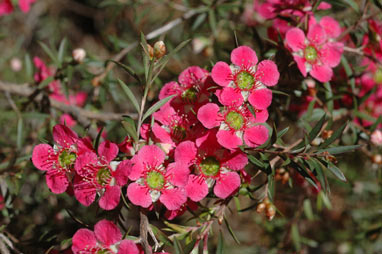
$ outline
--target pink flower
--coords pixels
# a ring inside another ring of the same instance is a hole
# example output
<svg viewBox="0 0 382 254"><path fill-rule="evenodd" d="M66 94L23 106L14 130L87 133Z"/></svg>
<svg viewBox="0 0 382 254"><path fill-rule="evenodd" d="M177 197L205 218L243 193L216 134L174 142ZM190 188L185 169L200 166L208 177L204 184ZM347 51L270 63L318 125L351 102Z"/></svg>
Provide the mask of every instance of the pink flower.
<svg viewBox="0 0 382 254"><path fill-rule="evenodd" d="M148 208L158 200L165 205L168 210L177 210L186 202L187 198L184 188L189 174L189 170L183 162L175 160L176 161L167 165L165 163L165 154L157 145L146 145L140 149L138 153L132 159L133 164L129 178L133 183L129 184L127 191L127 196L133 204L146 208Z"/></svg>
<svg viewBox="0 0 382 254"><path fill-rule="evenodd" d="M208 129L219 127L216 135L218 143L222 146L228 149L235 149L244 143L250 147L255 147L264 144L268 138L268 130L265 126L257 124L267 121L268 113L266 109L270 103L272 95L270 90L266 89L258 89L252 92L251 98L256 98L256 100L252 100L255 107L255 117L250 111L246 105L242 103L243 99L239 91L233 89L233 88L228 87L221 92L217 92L219 100L225 106L222 110L217 104L211 103L207 103L199 109L197 116L200 122Z"/></svg>
<svg viewBox="0 0 382 254"><path fill-rule="evenodd" d="M122 240L122 235L118 227L112 222L104 219L98 222L94 227L94 232L88 229L83 228L78 230L74 235L72 239L72 251L76 254L106 253L115 254L139 254L139 250L137 246L133 241L129 240Z"/></svg>
<svg viewBox="0 0 382 254"><path fill-rule="evenodd" d="M340 60L343 49L343 45L344 44L332 41L332 39L338 37L341 31L338 22L329 17L323 17L319 23L316 23L314 19L311 19L308 33L306 37L303 31L298 28L291 28L286 34L286 42L288 46L292 51L293 56L301 73L306 77L308 72L309 74L321 82L326 82L331 80L333 73L332 69L340 63Z"/></svg>
<svg viewBox="0 0 382 254"><path fill-rule="evenodd" d="M193 142L189 141L183 142L179 144L175 152L175 158L182 161L190 166L194 166L194 173L189 175L187 186L186 185L187 196L193 201L198 202L208 195L209 189L213 187L214 194L218 197L223 199L235 193L239 187L241 182L239 174L236 172L241 170L247 165L248 161L247 157L243 152L239 151L231 152L219 146L216 141L215 134L213 133L198 140L198 148Z"/></svg>
<svg viewBox="0 0 382 254"><path fill-rule="evenodd" d="M380 130L375 130L371 135L371 141L373 144L378 146L382 146L382 131Z"/></svg>
<svg viewBox="0 0 382 254"><path fill-rule="evenodd" d="M197 124L198 122L195 116L191 117L187 115L181 113L168 104L162 106L161 109L153 114L154 119L161 124L155 123L151 129L156 141L162 145L167 146L171 149L177 144L183 141L193 139L198 132L200 128Z"/></svg>
<svg viewBox="0 0 382 254"><path fill-rule="evenodd" d="M11 0L0 0L0 16L6 15L11 13L13 10L13 6Z"/></svg>
<svg viewBox="0 0 382 254"><path fill-rule="evenodd" d="M21 10L25 13L29 12L30 8L30 5L36 1L37 0L19 0L19 6Z"/></svg>
<svg viewBox="0 0 382 254"><path fill-rule="evenodd" d="M191 108L198 109L198 107L208 101L211 91L208 90L213 84L209 76L209 72L197 66L191 66L187 68L179 75L178 82L170 82L164 85L159 94L159 99L163 99L174 94L175 96L170 103L175 109L187 114L190 113Z"/></svg>
<svg viewBox="0 0 382 254"><path fill-rule="evenodd" d="M77 158L75 165L75 170L78 175L74 181L74 190L75 196L80 203L88 207L95 199L97 192L101 197L99 201L99 205L102 209L109 210L113 209L119 204L121 187L127 183L127 178L130 168L130 160L125 160L121 162L111 161L118 155L118 146L110 141L103 141L98 148L98 153L99 157L93 152L88 152L81 155Z"/></svg>
<svg viewBox="0 0 382 254"><path fill-rule="evenodd" d="M133 141L128 135L119 145L118 143L119 150L124 153L128 156L133 156L135 154L135 150L133 146Z"/></svg>
<svg viewBox="0 0 382 254"><path fill-rule="evenodd" d="M2 210L5 206L5 202L4 198L0 193L0 210Z"/></svg>
<svg viewBox="0 0 382 254"><path fill-rule="evenodd" d="M86 140L79 139L76 133L64 125L59 124L53 127L53 137L55 144L53 147L47 144L41 144L34 147L32 155L32 161L35 167L46 172L46 180L48 186L53 193L62 193L66 191L69 181L68 177L72 176L75 161L78 156L83 153L91 150L86 144Z"/></svg>
<svg viewBox="0 0 382 254"><path fill-rule="evenodd" d="M271 97L269 97L270 91L265 92L266 86L273 86L277 84L279 77L279 73L276 64L270 60L264 60L257 65L258 60L255 51L246 46L241 46L231 51L231 62L234 64L230 66L224 62L217 62L213 68L211 74L214 81L219 85L223 87L223 91L222 93L228 96L230 93L235 92L235 95L230 96L236 101L241 101L243 102L248 100L253 107L258 108L258 101L261 97L257 94L261 88L262 92L269 94L266 98L270 100L260 102L262 108L258 109L264 109L270 105Z"/></svg>

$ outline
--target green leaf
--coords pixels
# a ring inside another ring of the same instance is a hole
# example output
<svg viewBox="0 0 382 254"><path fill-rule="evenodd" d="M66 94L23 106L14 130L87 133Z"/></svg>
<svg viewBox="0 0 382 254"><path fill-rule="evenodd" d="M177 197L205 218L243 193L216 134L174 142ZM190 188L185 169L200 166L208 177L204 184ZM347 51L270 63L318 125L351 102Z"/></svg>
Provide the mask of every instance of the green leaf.
<svg viewBox="0 0 382 254"><path fill-rule="evenodd" d="M331 137L326 140L325 141L325 142L320 145L320 149L325 148L331 144L341 136L348 123L347 121L346 123L345 123L332 134Z"/></svg>
<svg viewBox="0 0 382 254"><path fill-rule="evenodd" d="M341 146L329 148L323 149L318 150L316 153L317 154L325 152L328 152L333 155L338 154L339 154L351 151L359 148L362 145L350 145L348 146Z"/></svg>
<svg viewBox="0 0 382 254"><path fill-rule="evenodd" d="M67 44L67 40L65 37L61 42L59 46L58 53L58 60L61 65L63 62L66 51Z"/></svg>
<svg viewBox="0 0 382 254"><path fill-rule="evenodd" d="M357 3L353 0L342 0L346 3L357 12L359 12L359 7Z"/></svg>
<svg viewBox="0 0 382 254"><path fill-rule="evenodd" d="M23 123L23 119L21 118L18 119L17 130L17 142L16 140L17 148L18 150L22 149L23 139L23 128L24 124Z"/></svg>
<svg viewBox="0 0 382 254"><path fill-rule="evenodd" d="M326 91L325 92L325 97L327 101L327 105L328 111L329 111L331 116L333 116L333 112L334 104L332 97L333 99L333 93L329 82L325 82L324 85Z"/></svg>
<svg viewBox="0 0 382 254"><path fill-rule="evenodd" d="M205 13L203 13L199 15L195 20L193 24L191 29L194 31L195 30L204 22L207 16L207 14Z"/></svg>
<svg viewBox="0 0 382 254"><path fill-rule="evenodd" d="M345 72L348 78L350 78L350 83L352 90L353 93L355 93L355 80L353 71L349 63L344 55L341 58L341 62L345 70Z"/></svg>
<svg viewBox="0 0 382 254"><path fill-rule="evenodd" d="M142 83L139 77L134 70L130 67L126 65L116 61L112 60L109 60L105 62L112 62L114 63L125 70L128 74L135 78L140 85Z"/></svg>
<svg viewBox="0 0 382 254"><path fill-rule="evenodd" d="M300 236L297 225L296 224L292 224L291 230L292 240L297 251L299 251L301 248L301 243Z"/></svg>
<svg viewBox="0 0 382 254"><path fill-rule="evenodd" d="M45 43L41 42L39 42L40 45L44 51L51 59L55 64L58 68L60 65L58 59L56 55Z"/></svg>
<svg viewBox="0 0 382 254"><path fill-rule="evenodd" d="M178 238L174 238L174 244L175 254L184 254L183 249L181 245L177 239Z"/></svg>
<svg viewBox="0 0 382 254"><path fill-rule="evenodd" d="M132 103L138 113L140 112L140 107L135 95L134 95L130 89L127 84L125 84L122 80L118 79L118 81L121 87L129 99Z"/></svg>
<svg viewBox="0 0 382 254"><path fill-rule="evenodd" d="M309 220L314 220L314 216L310 200L309 199L305 199L303 203L304 212L306 216L308 219Z"/></svg>
<svg viewBox="0 0 382 254"><path fill-rule="evenodd" d="M176 95L172 95L160 100L150 107L145 113L142 118L142 122L148 117L155 112L161 107L174 97Z"/></svg>
<svg viewBox="0 0 382 254"><path fill-rule="evenodd" d="M213 9L210 9L208 13L209 23L212 31L215 36L217 31L216 24L216 18L215 13Z"/></svg>
<svg viewBox="0 0 382 254"><path fill-rule="evenodd" d="M332 163L329 162L327 168L339 179L344 182L346 182L347 181L345 176L344 175L341 170Z"/></svg>
<svg viewBox="0 0 382 254"><path fill-rule="evenodd" d="M277 138L279 139L287 133L289 129L289 127L286 127L286 128L282 130L277 133Z"/></svg>
<svg viewBox="0 0 382 254"><path fill-rule="evenodd" d="M33 66L32 61L29 54L26 54L24 59L25 65L25 72L28 79L32 79L33 77Z"/></svg>
<svg viewBox="0 0 382 254"><path fill-rule="evenodd" d="M229 232L236 243L240 245L240 241L238 240L231 227L228 221L224 215L224 221L226 225Z"/></svg>
<svg viewBox="0 0 382 254"><path fill-rule="evenodd" d="M224 246L224 238L221 230L219 230L218 244L217 245L216 254L223 254Z"/></svg>
<svg viewBox="0 0 382 254"><path fill-rule="evenodd" d="M379 116L378 118L373 124L370 128L369 131L372 132L377 128L380 123L382 123L382 116Z"/></svg>
<svg viewBox="0 0 382 254"><path fill-rule="evenodd" d="M45 80L44 80L38 85L38 89L42 89L46 87L53 81L54 81L54 77L52 76L47 77Z"/></svg>
<svg viewBox="0 0 382 254"><path fill-rule="evenodd" d="M128 116L124 116L124 121L123 119L122 124L125 129L132 138L137 142L138 140L137 132L136 130L136 126L134 120L132 119Z"/></svg>

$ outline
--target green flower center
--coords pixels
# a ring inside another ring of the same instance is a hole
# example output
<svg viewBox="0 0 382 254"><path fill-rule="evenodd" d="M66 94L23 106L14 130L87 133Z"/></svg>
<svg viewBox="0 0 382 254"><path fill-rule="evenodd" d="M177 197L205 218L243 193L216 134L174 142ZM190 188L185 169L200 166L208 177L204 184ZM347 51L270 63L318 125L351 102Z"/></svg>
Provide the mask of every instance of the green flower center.
<svg viewBox="0 0 382 254"><path fill-rule="evenodd" d="M377 69L374 75L374 80L377 84L381 84L382 82L382 68L378 68L380 69Z"/></svg>
<svg viewBox="0 0 382 254"><path fill-rule="evenodd" d="M110 250L104 249L100 249L102 250L99 250L98 249L97 254L110 254L113 252L108 251Z"/></svg>
<svg viewBox="0 0 382 254"><path fill-rule="evenodd" d="M105 167L100 169L99 169L96 176L97 182L102 186L104 186L110 182L111 177L111 173L109 169L110 168Z"/></svg>
<svg viewBox="0 0 382 254"><path fill-rule="evenodd" d="M60 166L64 168L67 168L73 165L76 159L76 154L67 150L63 150L59 156L58 158Z"/></svg>
<svg viewBox="0 0 382 254"><path fill-rule="evenodd" d="M176 125L176 126L173 127L172 132L173 136L177 141L181 141L185 139L186 137L186 129L184 127Z"/></svg>
<svg viewBox="0 0 382 254"><path fill-rule="evenodd" d="M254 78L250 73L243 71L244 72L240 72L236 77L236 83L239 88L243 90L247 90L251 89L254 85L255 78L254 80Z"/></svg>
<svg viewBox="0 0 382 254"><path fill-rule="evenodd" d="M181 96L182 98L183 99L190 102L195 102L197 98L198 92L196 88L192 87L188 89L183 92Z"/></svg>
<svg viewBox="0 0 382 254"><path fill-rule="evenodd" d="M220 163L216 158L212 157L207 157L207 158L203 160L200 164L200 168L203 174L210 177L215 176L219 173L220 169Z"/></svg>
<svg viewBox="0 0 382 254"><path fill-rule="evenodd" d="M309 62L314 62L317 58L317 50L312 46L307 46L304 51L305 59Z"/></svg>
<svg viewBox="0 0 382 254"><path fill-rule="evenodd" d="M234 111L230 111L226 116L226 118L225 120L228 125L235 130L240 130L242 127L244 123L244 117L239 113Z"/></svg>
<svg viewBox="0 0 382 254"><path fill-rule="evenodd" d="M159 172L155 171L152 171L148 173L146 177L146 182L149 188L152 189L158 190L162 189L165 183L165 179L163 175Z"/></svg>

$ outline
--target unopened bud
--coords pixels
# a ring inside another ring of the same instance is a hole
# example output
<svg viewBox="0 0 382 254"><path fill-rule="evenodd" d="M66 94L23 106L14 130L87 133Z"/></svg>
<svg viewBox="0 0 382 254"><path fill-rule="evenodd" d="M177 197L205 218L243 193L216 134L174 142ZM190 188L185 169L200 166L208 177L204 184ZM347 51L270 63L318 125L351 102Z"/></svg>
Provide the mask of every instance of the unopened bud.
<svg viewBox="0 0 382 254"><path fill-rule="evenodd" d="M15 72L17 72L21 70L22 68L22 63L20 59L15 57L16 58L12 58L11 61L11 69Z"/></svg>
<svg viewBox="0 0 382 254"><path fill-rule="evenodd" d="M371 135L371 141L373 144L378 146L382 146L382 131L380 130L375 130Z"/></svg>
<svg viewBox="0 0 382 254"><path fill-rule="evenodd" d="M86 56L86 51L82 48L78 48L73 50L72 55L73 59L78 63L82 63Z"/></svg>
<svg viewBox="0 0 382 254"><path fill-rule="evenodd" d="M325 140L331 137L333 133L333 130L324 130L321 135L324 140L325 138Z"/></svg>
<svg viewBox="0 0 382 254"><path fill-rule="evenodd" d="M318 137L314 139L311 144L314 146L317 146L321 144L323 140L322 138Z"/></svg>
<svg viewBox="0 0 382 254"><path fill-rule="evenodd" d="M148 52L147 52L149 55L150 59L153 59L154 57L154 50L152 46L148 44L147 43L147 48Z"/></svg>
<svg viewBox="0 0 382 254"><path fill-rule="evenodd" d="M265 210L266 206L264 203L260 203L260 205L259 203L256 209L256 212L259 213L261 213Z"/></svg>
<svg viewBox="0 0 382 254"><path fill-rule="evenodd" d="M163 57L166 53L166 47L163 41L157 41L154 45L154 55L156 59L159 59Z"/></svg>
<svg viewBox="0 0 382 254"><path fill-rule="evenodd" d="M282 184L284 184L288 182L290 177L288 172L285 172L282 177Z"/></svg>
<svg viewBox="0 0 382 254"><path fill-rule="evenodd" d="M268 205L267 205L265 214L268 220L271 221L274 217L276 213L276 211L274 205L270 204Z"/></svg>
<svg viewBox="0 0 382 254"><path fill-rule="evenodd" d="M382 164L382 155L378 154L376 154L372 156L372 162L378 164Z"/></svg>

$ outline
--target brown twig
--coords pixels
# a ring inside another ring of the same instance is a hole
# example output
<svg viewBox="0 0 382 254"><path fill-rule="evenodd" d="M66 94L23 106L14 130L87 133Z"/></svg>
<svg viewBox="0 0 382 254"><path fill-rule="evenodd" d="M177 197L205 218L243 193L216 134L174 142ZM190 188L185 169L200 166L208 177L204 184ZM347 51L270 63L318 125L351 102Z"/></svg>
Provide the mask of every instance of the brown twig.
<svg viewBox="0 0 382 254"><path fill-rule="evenodd" d="M140 213L140 237L142 245L143 245L144 251L145 254L152 254L152 250L148 242L148 233L149 223L147 215L146 215L145 211L141 210Z"/></svg>

